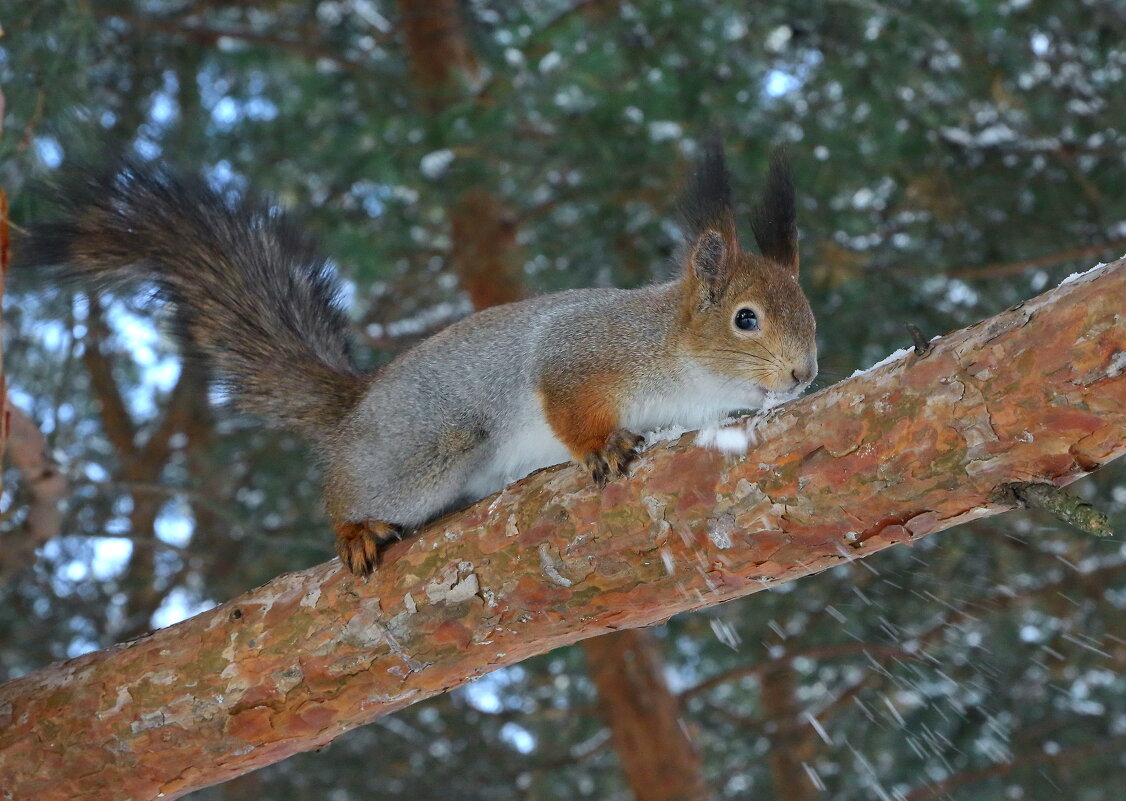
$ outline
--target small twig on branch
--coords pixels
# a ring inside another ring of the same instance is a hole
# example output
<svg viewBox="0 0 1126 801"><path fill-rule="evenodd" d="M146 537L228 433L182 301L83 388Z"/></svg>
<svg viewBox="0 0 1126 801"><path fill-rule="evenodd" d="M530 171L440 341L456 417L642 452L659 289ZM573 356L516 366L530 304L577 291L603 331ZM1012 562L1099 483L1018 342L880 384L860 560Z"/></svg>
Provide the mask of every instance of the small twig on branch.
<svg viewBox="0 0 1126 801"><path fill-rule="evenodd" d="M929 353L932 347L930 342L927 340L918 327L911 323L907 323L906 327L908 331L912 336L914 352L917 356L922 357Z"/></svg>
<svg viewBox="0 0 1126 801"><path fill-rule="evenodd" d="M1050 483L1038 482L1014 482L1001 485L994 491L994 502L1006 505L1047 511L1059 520L1087 533L1100 537L1112 537L1114 532L1106 515L1087 502L1075 495Z"/></svg>

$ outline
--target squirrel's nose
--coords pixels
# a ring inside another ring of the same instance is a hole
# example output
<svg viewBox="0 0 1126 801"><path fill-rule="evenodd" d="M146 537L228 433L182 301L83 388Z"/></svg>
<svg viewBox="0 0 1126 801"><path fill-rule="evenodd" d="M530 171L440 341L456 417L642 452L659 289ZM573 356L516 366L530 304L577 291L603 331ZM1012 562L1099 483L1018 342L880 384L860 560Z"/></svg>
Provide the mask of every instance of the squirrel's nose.
<svg viewBox="0 0 1126 801"><path fill-rule="evenodd" d="M810 382L816 375L816 366L808 363L800 368L795 368L791 371L791 375L796 384L804 384Z"/></svg>

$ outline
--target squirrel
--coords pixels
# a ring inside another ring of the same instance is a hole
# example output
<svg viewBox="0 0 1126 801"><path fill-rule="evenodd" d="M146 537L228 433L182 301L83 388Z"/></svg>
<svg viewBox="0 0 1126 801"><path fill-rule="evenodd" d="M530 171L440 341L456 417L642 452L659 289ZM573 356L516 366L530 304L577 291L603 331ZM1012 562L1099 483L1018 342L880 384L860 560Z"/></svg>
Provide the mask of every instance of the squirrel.
<svg viewBox="0 0 1126 801"><path fill-rule="evenodd" d="M793 183L783 157L772 158L761 201L750 217L760 256L739 246L728 168L718 138L707 140L681 205L687 230L676 279L635 289L589 288L554 293L480 311L445 328L372 373L357 370L335 270L274 206L245 197L235 200L199 179L177 177L165 166L124 156L105 172L79 171L74 185L58 196L61 218L32 226L20 252L20 263L54 270L54 276L105 284L128 279L152 281L158 297L172 305L184 351L201 355L225 384L235 405L308 440L325 466L324 500L342 563L362 577L376 569L382 547L450 510L466 505L539 468L572 460L584 465L597 486L628 475L648 432L670 426L695 428L802 392L817 374L814 315L798 281L799 260Z"/></svg>

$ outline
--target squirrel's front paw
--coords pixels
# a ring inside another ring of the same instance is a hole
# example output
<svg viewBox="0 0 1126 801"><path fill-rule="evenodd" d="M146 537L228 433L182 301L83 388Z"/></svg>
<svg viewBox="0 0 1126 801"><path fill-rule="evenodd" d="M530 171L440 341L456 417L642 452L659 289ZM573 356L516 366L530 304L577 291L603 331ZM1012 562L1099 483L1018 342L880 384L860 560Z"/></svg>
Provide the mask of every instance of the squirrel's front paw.
<svg viewBox="0 0 1126 801"><path fill-rule="evenodd" d="M377 520L365 520L356 522L346 522L334 524L337 537L336 544L336 552L343 564L357 576L368 576L374 571L378 564L380 549L387 544L402 539L402 530L391 524Z"/></svg>
<svg viewBox="0 0 1126 801"><path fill-rule="evenodd" d="M603 449L589 454L584 461L597 486L604 487L611 477L627 477L633 462L639 458L639 449L645 438L625 429L618 429L609 436Z"/></svg>

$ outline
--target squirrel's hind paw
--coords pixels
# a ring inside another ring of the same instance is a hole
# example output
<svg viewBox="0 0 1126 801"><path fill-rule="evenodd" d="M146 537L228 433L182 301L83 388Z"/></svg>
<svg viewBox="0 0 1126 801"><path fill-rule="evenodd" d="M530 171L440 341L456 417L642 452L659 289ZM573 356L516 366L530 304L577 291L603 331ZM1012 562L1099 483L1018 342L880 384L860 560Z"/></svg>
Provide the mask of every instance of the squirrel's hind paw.
<svg viewBox="0 0 1126 801"><path fill-rule="evenodd" d="M378 565L380 551L385 545L403 538L401 529L391 524L377 520L363 520L365 521L336 523L334 527L336 534L336 552L343 564L353 573L358 576L369 576Z"/></svg>
<svg viewBox="0 0 1126 801"><path fill-rule="evenodd" d="M624 429L618 429L609 436L602 450L589 453L584 462L597 486L604 487L612 477L628 477L632 465L639 457L639 449L644 442L644 437Z"/></svg>

